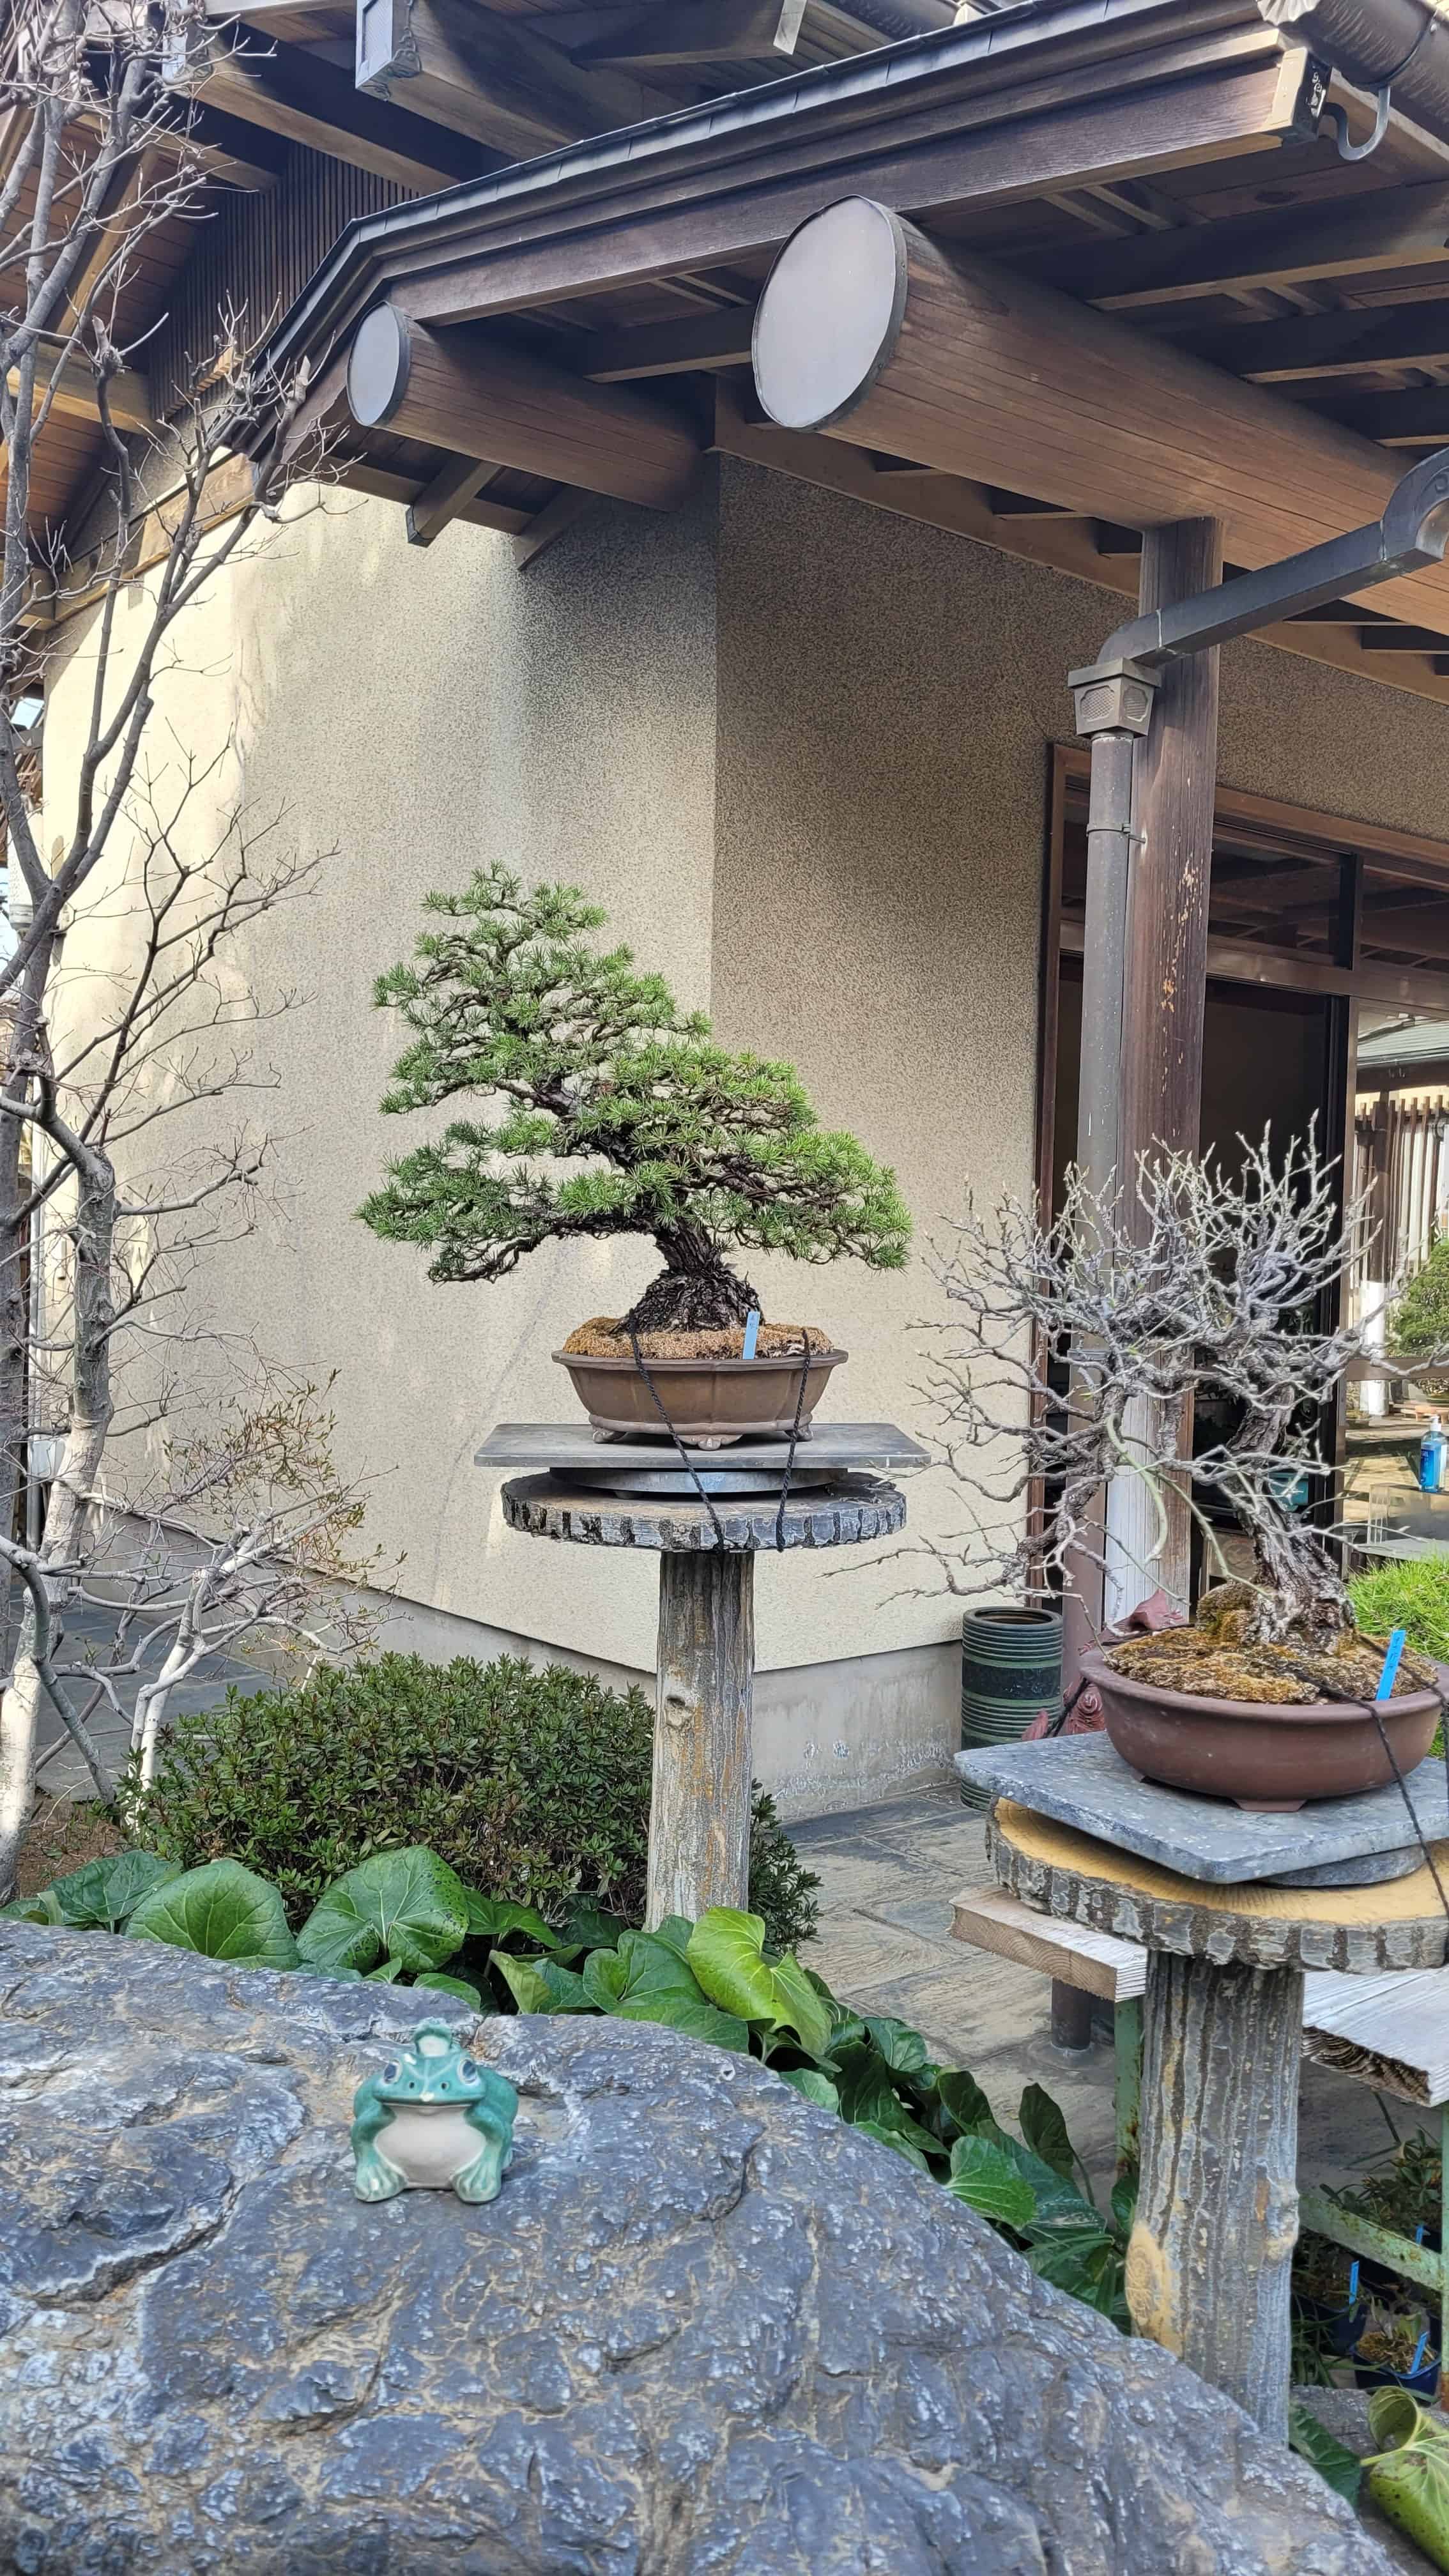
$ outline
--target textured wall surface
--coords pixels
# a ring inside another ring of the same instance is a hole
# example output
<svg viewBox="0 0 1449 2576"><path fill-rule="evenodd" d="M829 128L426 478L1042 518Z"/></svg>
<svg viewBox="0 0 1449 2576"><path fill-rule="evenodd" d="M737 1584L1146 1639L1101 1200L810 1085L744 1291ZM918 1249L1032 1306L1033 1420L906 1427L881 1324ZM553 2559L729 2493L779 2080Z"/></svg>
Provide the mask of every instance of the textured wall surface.
<svg viewBox="0 0 1449 2576"><path fill-rule="evenodd" d="M417 2018L418 1997L214 1965L142 1942L0 1926L0 2019L7 2215L0 2275L0 2561L34 2576L760 2576L1048 2576L1385 2576L1387 2562L1327 2486L1178 2363L1043 2283L978 2219L887 2149L810 2105L756 2063L656 2028L588 2019L496 2019L478 2026L477 2051L519 2090L514 2163L495 2202L472 2208L443 2191L364 2206L353 2197L347 2131L352 2093ZM426 2007L466 2027L467 2006L433 1994Z"/></svg>
<svg viewBox="0 0 1449 2576"><path fill-rule="evenodd" d="M568 1398L547 1355L581 1316L627 1304L652 1266L643 1246L537 1255L497 1291L430 1288L419 1257L372 1241L352 1215L387 1155L412 1139L376 1114L395 1034L366 1001L373 973L410 948L422 893L492 855L579 881L609 907L614 927L733 1043L793 1057L828 1124L851 1126L898 1171L924 1247L964 1196L1031 1187L1039 940L1050 744L1071 730L1065 671L1091 657L1121 605L1105 591L730 461L682 519L601 507L520 579L505 540L460 525L427 552L405 546L401 512L346 496L291 530L201 620L163 702L187 740L234 741L210 793L218 811L233 790L320 863L317 894L257 930L252 963L263 987L296 986L305 1002L257 1041L282 1086L260 1111L277 1136L277 1204L261 1231L211 1266L216 1317L334 1388L349 1467L376 1476L370 1533L401 1565L400 1588L466 1640L468 1622L637 1670L653 1663L654 1604L649 1568L598 1564L509 1534L471 1455L495 1418L555 1418ZM957 1612L917 1558L873 1565L865 1552L842 1568L760 1567L760 1661L780 1677L762 1692L761 1771L801 1807L939 1762L951 1742ZM1277 651L1244 643L1225 654L1220 775L1232 785L1449 838L1449 725L1441 708ZM775 1313L830 1322L853 1355L827 1401L854 1416L923 1425L914 1319L940 1309L920 1256L903 1275L751 1265ZM65 745L88 673L84 628L72 629L47 728L47 789L63 804ZM910 1486L913 1529L945 1540L963 1525L958 1499L935 1471Z"/></svg>

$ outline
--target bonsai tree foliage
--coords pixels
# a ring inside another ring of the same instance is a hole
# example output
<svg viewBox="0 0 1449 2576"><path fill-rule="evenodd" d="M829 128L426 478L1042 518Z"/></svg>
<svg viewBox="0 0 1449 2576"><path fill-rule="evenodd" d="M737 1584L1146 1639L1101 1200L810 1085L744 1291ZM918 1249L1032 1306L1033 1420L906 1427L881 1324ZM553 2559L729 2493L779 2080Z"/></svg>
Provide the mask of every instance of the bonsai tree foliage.
<svg viewBox="0 0 1449 2576"><path fill-rule="evenodd" d="M419 940L415 958L378 979L376 1003L399 1011L412 1035L381 1106L396 1115L474 1094L499 1104L494 1123L459 1121L396 1163L359 1213L378 1236L431 1249L430 1277L441 1282L499 1280L542 1243L576 1237L652 1236L665 1266L622 1323L635 1333L741 1326L759 1297L724 1257L729 1244L819 1263L850 1255L882 1270L903 1265L910 1224L891 1172L874 1163L850 1134L823 1132L792 1068L719 1047L703 1014L682 1012L661 977L637 972L627 947L600 954L586 939L607 917L574 887L544 884L525 893L518 878L498 865L476 872L466 889L425 899L440 925Z"/></svg>
<svg viewBox="0 0 1449 2576"><path fill-rule="evenodd" d="M1267 1135L1232 1177L1213 1162L1182 1154L1140 1163L1132 1193L1095 1195L1078 1169L1068 1172L1061 1212L1052 1225L1010 1200L988 1222L969 1207L936 1271L948 1300L965 1320L929 1328L941 1338L928 1389L938 1408L947 1460L972 1508L967 1545L935 1548L953 1592L1042 1591L1091 1563L1140 1594L1155 1588L1171 1510L1186 1510L1202 1530L1208 1565L1230 1574L1207 1502L1226 1504L1255 1544L1257 1571L1243 1642L1323 1650L1356 1626L1337 1564L1291 1499L1303 1477L1325 1471L1316 1425L1350 1364L1367 1346L1373 1323L1324 1327L1321 1306L1349 1271L1362 1209L1340 1209L1333 1171L1310 1139L1273 1154ZM1147 1491L1157 1537L1124 1572L1120 1531L1142 1516L1114 1515L1110 1496L1134 1479ZM1193 1402L1225 1429L1191 1456L1183 1456L1182 1426Z"/></svg>

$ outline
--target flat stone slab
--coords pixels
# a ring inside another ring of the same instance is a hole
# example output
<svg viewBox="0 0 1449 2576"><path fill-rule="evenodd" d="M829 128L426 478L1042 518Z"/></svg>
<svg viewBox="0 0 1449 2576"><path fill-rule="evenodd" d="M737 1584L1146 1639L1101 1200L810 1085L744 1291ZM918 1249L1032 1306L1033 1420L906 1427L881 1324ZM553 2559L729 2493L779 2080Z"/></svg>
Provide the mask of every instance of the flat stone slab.
<svg viewBox="0 0 1449 2576"><path fill-rule="evenodd" d="M1203 1798L1139 1779L1102 1734L964 1751L953 1758L961 1777L1033 1811L1197 1880L1228 1885L1270 1880L1284 1884L1333 1883L1317 1874L1381 1855L1396 1855L1393 1877L1421 1858L1398 1786L1277 1815L1247 1813L1229 1802ZM1449 1837L1449 1795L1443 1762L1430 1757L1406 1778L1414 1809L1431 1844ZM1359 1884L1384 1874L1370 1869L1358 1873Z"/></svg>
<svg viewBox="0 0 1449 2576"><path fill-rule="evenodd" d="M1384 2557L1324 2482L1177 2362L1048 2286L943 2189L749 2060L650 2026L599 2019L494 2018L480 2025L474 2047L520 2090L516 2161L496 2202L479 2208L427 2191L368 2207L353 2197L347 2131L352 2090L425 2010L468 2025L462 2000L227 1967L142 1942L0 1924L0 2567L47 2576L855 2576L867 2561L903 2576L1390 2576Z"/></svg>
<svg viewBox="0 0 1449 2576"><path fill-rule="evenodd" d="M679 1466L678 1451L667 1437L598 1441L583 1419L568 1423L528 1424L503 1423L494 1428L474 1458L477 1466L508 1471L544 1470L561 1475L607 1472L611 1467L674 1470ZM807 1470L904 1472L929 1466L931 1454L891 1423L855 1424L817 1421L796 1447L796 1465ZM748 1438L716 1451L690 1453L700 1467L737 1473L782 1472L789 1454L789 1441Z"/></svg>
<svg viewBox="0 0 1449 2576"><path fill-rule="evenodd" d="M788 1495L782 1516L777 1499L715 1498L713 1518L703 1502L682 1497L609 1495L587 1487L572 1491L563 1477L541 1475L513 1480L502 1489L506 1524L526 1534L583 1545L684 1553L716 1550L720 1546L743 1553L831 1548L889 1537L905 1527L906 1500L894 1486L866 1476L842 1477L827 1487Z"/></svg>

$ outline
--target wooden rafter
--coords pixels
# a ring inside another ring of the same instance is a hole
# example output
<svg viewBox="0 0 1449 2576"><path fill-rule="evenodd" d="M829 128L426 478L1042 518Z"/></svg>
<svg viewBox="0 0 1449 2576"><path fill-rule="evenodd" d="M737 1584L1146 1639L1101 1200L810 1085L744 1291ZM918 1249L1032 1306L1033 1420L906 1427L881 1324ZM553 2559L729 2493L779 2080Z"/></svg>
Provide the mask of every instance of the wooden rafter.
<svg viewBox="0 0 1449 2576"><path fill-rule="evenodd" d="M1397 305L1347 308L1262 323L1248 322L1191 332L1179 343L1226 371L1265 382L1289 382L1396 365L1449 362L1449 299L1445 298Z"/></svg>
<svg viewBox="0 0 1449 2576"><path fill-rule="evenodd" d="M463 457L450 458L406 511L406 532L409 545L427 547L462 514L466 507L506 470L496 464Z"/></svg>
<svg viewBox="0 0 1449 2576"><path fill-rule="evenodd" d="M37 406L51 387L51 411L58 416L97 420L100 416L95 370L82 356L66 358L56 377L55 364L63 343L48 336L42 341L36 388ZM147 432L157 427L145 375L123 367L107 380L108 407L113 424L124 433ZM11 391L16 391L17 377L12 370Z"/></svg>
<svg viewBox="0 0 1449 2576"><path fill-rule="evenodd" d="M637 123L674 105L618 71L583 71L533 26L479 8L476 0L356 0L356 83L364 95L451 129L511 158L525 159L592 132Z"/></svg>
<svg viewBox="0 0 1449 2576"><path fill-rule="evenodd" d="M617 22L571 50L579 64L612 64L647 70L794 56L806 14L807 0L655 0L655 5L619 12Z"/></svg>
<svg viewBox="0 0 1449 2576"><path fill-rule="evenodd" d="M349 74L319 55L294 46L261 47L218 34L196 36L188 45L186 60L172 66L173 85L198 93L205 104L420 193L433 193L479 172L479 153L435 125L358 92Z"/></svg>
<svg viewBox="0 0 1449 2576"><path fill-rule="evenodd" d="M744 305L682 321L645 325L599 334L584 342L579 371L598 382L626 381L749 363L754 306Z"/></svg>
<svg viewBox="0 0 1449 2576"><path fill-rule="evenodd" d="M1449 264L1449 185L1437 181L1265 216L1256 214L1095 248L1073 257L1036 263L1066 294L1110 309L1122 309L1237 290L1346 276L1383 269Z"/></svg>
<svg viewBox="0 0 1449 2576"><path fill-rule="evenodd" d="M1432 385L1402 391L1339 399L1327 404L1314 404L1314 408L1362 435L1388 445L1432 448L1449 443L1449 386Z"/></svg>

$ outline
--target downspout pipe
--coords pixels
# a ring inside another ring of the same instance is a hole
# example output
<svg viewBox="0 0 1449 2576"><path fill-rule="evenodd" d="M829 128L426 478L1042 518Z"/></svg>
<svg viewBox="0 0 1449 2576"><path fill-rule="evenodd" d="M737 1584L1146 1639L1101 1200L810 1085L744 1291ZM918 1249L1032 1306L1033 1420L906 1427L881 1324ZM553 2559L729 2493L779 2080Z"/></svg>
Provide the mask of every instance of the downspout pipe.
<svg viewBox="0 0 1449 2576"><path fill-rule="evenodd" d="M1258 0L1261 15L1360 90L1379 95L1391 90L1393 107L1434 137L1449 143L1449 12L1435 0Z"/></svg>

